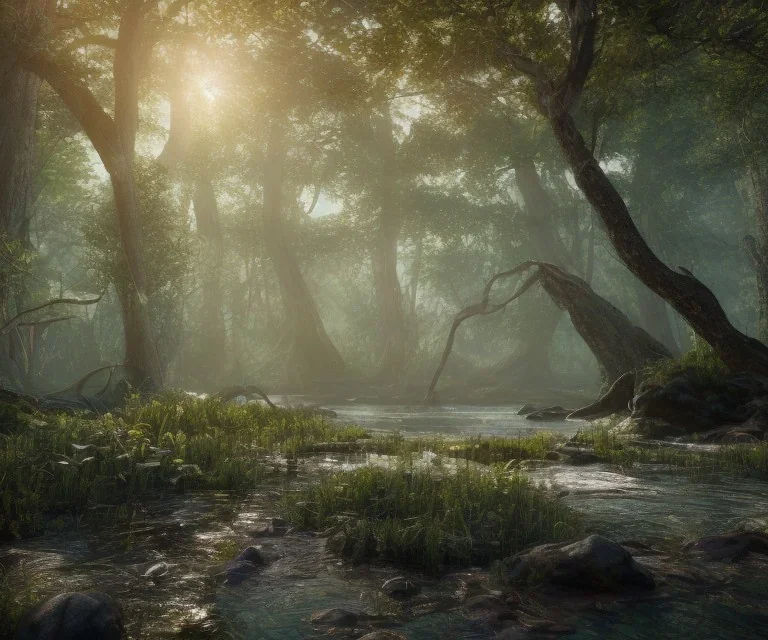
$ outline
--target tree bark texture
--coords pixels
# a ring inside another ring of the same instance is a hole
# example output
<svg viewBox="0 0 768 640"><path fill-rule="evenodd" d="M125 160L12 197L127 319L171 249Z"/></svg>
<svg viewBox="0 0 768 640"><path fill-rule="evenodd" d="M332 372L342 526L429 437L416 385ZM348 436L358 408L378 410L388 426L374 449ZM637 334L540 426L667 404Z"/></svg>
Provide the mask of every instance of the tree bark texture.
<svg viewBox="0 0 768 640"><path fill-rule="evenodd" d="M768 169L756 164L749 170L755 199L755 235L748 235L745 239L745 245L755 273L758 298L758 338L768 345Z"/></svg>

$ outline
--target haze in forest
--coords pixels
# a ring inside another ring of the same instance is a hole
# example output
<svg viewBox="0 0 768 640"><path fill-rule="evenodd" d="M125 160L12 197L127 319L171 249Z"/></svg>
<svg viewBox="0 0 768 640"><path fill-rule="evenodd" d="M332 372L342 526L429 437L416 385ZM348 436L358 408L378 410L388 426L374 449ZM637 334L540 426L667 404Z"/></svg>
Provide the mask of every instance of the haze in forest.
<svg viewBox="0 0 768 640"><path fill-rule="evenodd" d="M255 385L272 393L389 399L497 402L577 390L592 394L625 372L706 342L731 370L768 371L768 215L766 14L758 2L626 2L622 0L543 2L277 1L5 0L0 11L0 315L0 378L4 387L41 396L83 380L96 389L123 379L136 387L212 392L231 385Z"/></svg>

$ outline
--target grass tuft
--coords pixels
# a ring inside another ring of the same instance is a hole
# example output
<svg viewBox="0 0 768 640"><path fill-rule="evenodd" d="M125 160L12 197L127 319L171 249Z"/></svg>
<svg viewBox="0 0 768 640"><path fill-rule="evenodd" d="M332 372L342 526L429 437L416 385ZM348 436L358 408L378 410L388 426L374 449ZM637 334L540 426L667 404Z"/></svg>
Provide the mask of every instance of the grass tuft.
<svg viewBox="0 0 768 640"><path fill-rule="evenodd" d="M462 469L453 474L440 474L434 471L410 472L404 467L389 469L366 467L350 472L330 473L303 490L285 497L283 506L287 517L300 528L330 532L343 555L356 563L376 559L420 567L433 572L444 566L488 565L532 544L570 538L579 528L579 517L550 492L533 484L520 474L506 474L500 465L487 470Z"/></svg>

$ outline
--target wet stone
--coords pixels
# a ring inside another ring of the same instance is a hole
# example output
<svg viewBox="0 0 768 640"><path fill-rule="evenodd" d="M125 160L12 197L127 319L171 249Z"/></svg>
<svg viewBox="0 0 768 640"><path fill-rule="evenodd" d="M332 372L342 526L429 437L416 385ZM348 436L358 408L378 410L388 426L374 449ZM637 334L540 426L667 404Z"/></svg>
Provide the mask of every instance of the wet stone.
<svg viewBox="0 0 768 640"><path fill-rule="evenodd" d="M310 622L314 625L322 626L345 627L354 627L357 625L359 618L358 614L339 608L333 608L316 612L311 615Z"/></svg>
<svg viewBox="0 0 768 640"><path fill-rule="evenodd" d="M405 600L413 597L417 595L421 592L421 586L403 576L399 576L394 578L390 579L382 584L381 591L390 597L397 600Z"/></svg>
<svg viewBox="0 0 768 640"><path fill-rule="evenodd" d="M60 594L48 600L31 612L22 623L17 636L18 640L121 640L124 636L123 614L119 606L110 596L103 593L74 593Z"/></svg>

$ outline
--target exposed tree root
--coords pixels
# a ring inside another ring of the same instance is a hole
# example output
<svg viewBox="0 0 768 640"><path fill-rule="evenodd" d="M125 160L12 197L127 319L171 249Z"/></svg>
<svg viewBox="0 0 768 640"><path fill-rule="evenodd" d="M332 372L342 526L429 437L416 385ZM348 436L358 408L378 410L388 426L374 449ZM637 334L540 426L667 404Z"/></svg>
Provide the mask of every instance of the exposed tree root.
<svg viewBox="0 0 768 640"><path fill-rule="evenodd" d="M568 418L595 419L606 417L615 413L628 410L628 406L634 395L634 390L636 377L634 371L629 371L616 380L607 392L592 404L577 410L568 415Z"/></svg>

